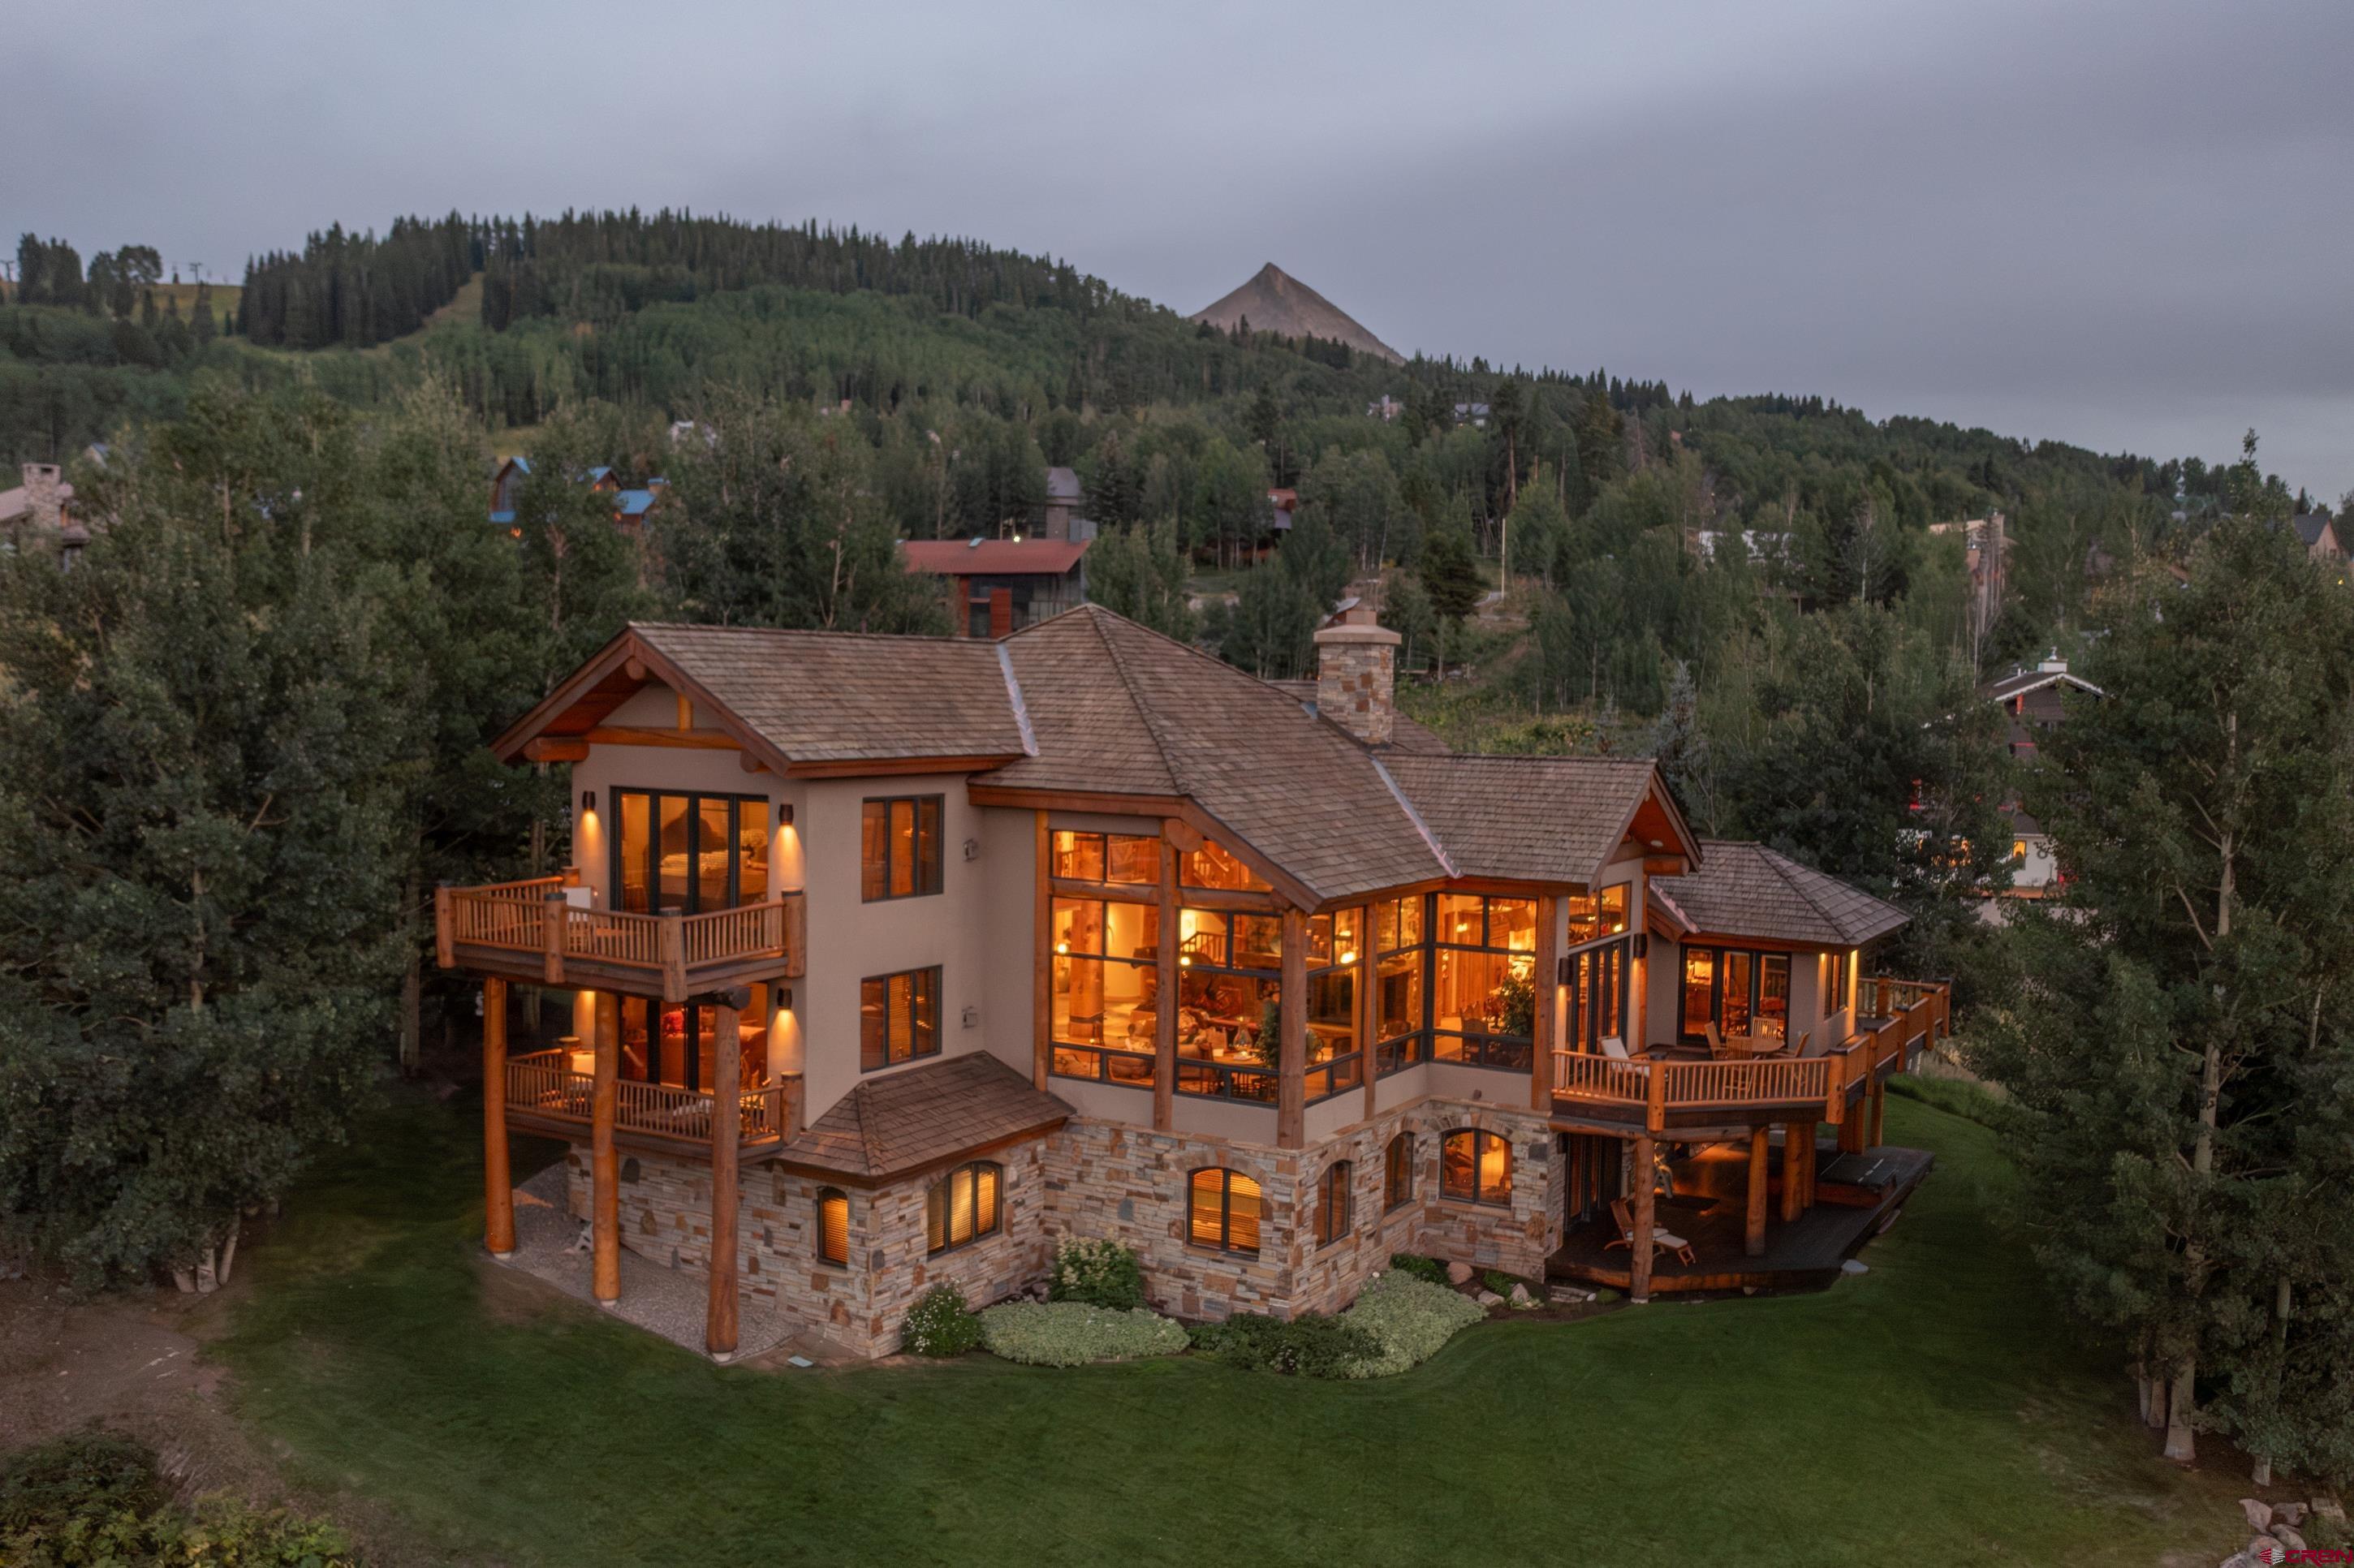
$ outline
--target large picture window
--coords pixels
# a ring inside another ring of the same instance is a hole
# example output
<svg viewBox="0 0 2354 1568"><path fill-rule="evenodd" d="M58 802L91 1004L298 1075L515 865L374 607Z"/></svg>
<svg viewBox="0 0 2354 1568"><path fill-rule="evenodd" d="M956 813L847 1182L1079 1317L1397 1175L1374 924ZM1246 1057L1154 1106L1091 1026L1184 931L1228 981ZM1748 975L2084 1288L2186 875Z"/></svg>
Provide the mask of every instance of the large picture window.
<svg viewBox="0 0 2354 1568"><path fill-rule="evenodd" d="M1376 1073L1384 1076L1427 1058L1428 1045L1425 1012L1425 980L1428 951L1425 933L1425 896L1416 895L1376 902L1372 916L1375 949L1374 1001Z"/></svg>
<svg viewBox="0 0 2354 1568"><path fill-rule="evenodd" d="M1363 910L1352 908L1312 916L1307 921L1306 1099L1311 1103L1361 1086L1363 1059L1359 1052L1357 1008L1358 966L1364 923Z"/></svg>
<svg viewBox="0 0 2354 1568"><path fill-rule="evenodd" d="M1623 883L1607 886L1596 893L1571 895L1566 900L1567 942L1573 947L1605 938L1621 935L1628 931L1630 885Z"/></svg>
<svg viewBox="0 0 2354 1568"><path fill-rule="evenodd" d="M1527 1073L1532 1063L1535 1010L1536 906L1535 900L1442 893L1437 896L1433 974L1433 1059Z"/></svg>
<svg viewBox="0 0 2354 1568"><path fill-rule="evenodd" d="M1335 1161L1325 1172L1319 1184L1316 1237L1319 1247L1330 1246L1346 1238L1352 1232L1352 1187L1354 1168L1350 1161Z"/></svg>
<svg viewBox="0 0 2354 1568"><path fill-rule="evenodd" d="M1002 1167L990 1161L975 1161L955 1168L927 1193L927 1254L936 1255L965 1245L1001 1229Z"/></svg>
<svg viewBox="0 0 2354 1568"><path fill-rule="evenodd" d="M647 998L622 996L620 1008L620 1034L619 1076L625 1081L660 1084L702 1093L714 1083L718 1035L717 1009L706 1004L668 1005ZM750 1004L740 1012L738 1022L739 1084L747 1089L768 1082L769 1026L772 1016L770 987L761 982L751 987Z"/></svg>
<svg viewBox="0 0 2354 1568"><path fill-rule="evenodd" d="M1187 908L1181 912L1178 1013L1178 1093L1272 1104L1277 1099L1279 1045L1281 921L1277 916Z"/></svg>
<svg viewBox="0 0 2354 1568"><path fill-rule="evenodd" d="M1448 1200L1508 1207L1511 1199L1512 1157L1509 1142L1502 1135L1489 1130L1466 1128L1446 1133L1442 1145L1442 1195Z"/></svg>
<svg viewBox="0 0 2354 1568"><path fill-rule="evenodd" d="M941 970L935 967L864 979L861 982L861 1069L866 1071L938 1054L938 1003Z"/></svg>
<svg viewBox="0 0 2354 1568"><path fill-rule="evenodd" d="M618 789L613 792L619 829L612 836L610 888L614 906L628 913L653 913L674 909L692 914L760 902L769 897L769 806L766 797L681 793Z"/></svg>
<svg viewBox="0 0 2354 1568"><path fill-rule="evenodd" d="M1847 1005L1849 966L1847 953L1834 952L1824 956L1821 1002L1821 1014L1827 1017Z"/></svg>
<svg viewBox="0 0 2354 1568"><path fill-rule="evenodd" d="M1055 1074L1150 1088L1154 1083L1158 986L1157 954L1160 926L1158 905L1118 901L1056 897L1052 906L1051 1063Z"/></svg>
<svg viewBox="0 0 2354 1568"><path fill-rule="evenodd" d="M1187 1237L1192 1245L1256 1256L1260 1245L1262 1199L1260 1185L1249 1177L1222 1167L1193 1171L1189 1180Z"/></svg>
<svg viewBox="0 0 2354 1568"><path fill-rule="evenodd" d="M1198 848L1181 856L1181 885L1217 891L1267 891L1269 885L1260 878L1249 866L1215 842L1205 840Z"/></svg>
<svg viewBox="0 0 2354 1568"><path fill-rule="evenodd" d="M1790 991L1790 959L1788 954L1704 947L1687 947L1683 950L1680 1033L1686 1042L1703 1041L1712 1022L1723 1035L1754 1035L1781 1042L1787 1038Z"/></svg>
<svg viewBox="0 0 2354 1568"><path fill-rule="evenodd" d="M1626 1027L1628 947L1624 939L1601 942L1566 955L1568 1021L1564 1048L1592 1054L1599 1051L1602 1039L1624 1036Z"/></svg>
<svg viewBox="0 0 2354 1568"><path fill-rule="evenodd" d="M1161 840L1152 836L1058 830L1052 834L1050 866L1054 877L1118 885L1156 885Z"/></svg>

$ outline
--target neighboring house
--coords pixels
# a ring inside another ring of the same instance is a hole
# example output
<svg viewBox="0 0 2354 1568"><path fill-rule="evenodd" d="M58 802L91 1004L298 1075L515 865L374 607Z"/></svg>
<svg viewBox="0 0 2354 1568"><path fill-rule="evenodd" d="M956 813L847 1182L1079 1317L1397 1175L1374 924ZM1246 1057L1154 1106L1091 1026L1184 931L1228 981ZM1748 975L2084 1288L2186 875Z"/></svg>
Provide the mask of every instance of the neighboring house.
<svg viewBox="0 0 2354 1568"><path fill-rule="evenodd" d="M2309 558L2319 563L2339 562L2347 559L2347 552L2340 543L2331 517L2322 514L2308 514L2292 517L2291 524Z"/></svg>
<svg viewBox="0 0 2354 1568"><path fill-rule="evenodd" d="M2073 690L2094 696L2105 695L2101 689L2069 671L2068 662L2054 651L2031 670L2022 666L1980 688L1980 699L1999 705L2009 716L2007 744L2012 758L2031 761L2037 754L2039 735L2061 724L2065 717L2064 694ZM2039 822L2014 800L2004 809L2012 832L2012 896L2042 897L2061 875L2048 838Z"/></svg>
<svg viewBox="0 0 2354 1568"><path fill-rule="evenodd" d="M493 743L505 761L570 764L573 865L560 875L437 895L438 958L483 980L487 1239L494 1255L514 1248L508 1130L564 1139L569 1212L588 1224L592 1294L618 1299L620 1249L711 1278L705 1347L734 1353L740 1291L856 1355L892 1352L911 1304L945 1281L980 1306L1041 1282L1060 1236L1114 1237L1137 1250L1153 1306L1189 1318L1338 1310L1398 1252L1652 1291L1826 1283L1922 1178L1926 1154L1877 1146L1885 1086L1946 1025L1943 991L1861 977L1899 912L1755 846L1697 841L1650 760L1449 755L1393 705L1396 638L1360 605L1320 630L1314 693L1276 687L1092 605L993 640L632 624ZM510 1057L508 986L574 989L571 1040ZM1673 1216L1696 1255L1653 1257L1659 1182L1695 1200ZM1734 1035L1777 1056L1712 1060L1711 1033Z"/></svg>
<svg viewBox="0 0 2354 1568"><path fill-rule="evenodd" d="M1047 499L1044 510L1040 536L1050 541L1083 541L1095 536L1095 524L1082 515L1085 501L1082 486L1075 469L1055 465L1046 471Z"/></svg>
<svg viewBox="0 0 2354 1568"><path fill-rule="evenodd" d="M1292 527L1293 515L1298 506L1297 490L1288 487L1270 488L1267 494L1272 514L1272 527L1276 532L1286 533Z"/></svg>
<svg viewBox="0 0 2354 1568"><path fill-rule="evenodd" d="M951 579L950 609L956 637L1000 638L1087 601L1084 558L1089 543L1052 539L1001 540L976 538L965 541L903 541L899 546L907 567Z"/></svg>
<svg viewBox="0 0 2354 1568"><path fill-rule="evenodd" d="M1484 429L1491 416L1491 406L1485 402L1458 402L1453 406L1454 419L1458 425L1469 424L1479 429Z"/></svg>
<svg viewBox="0 0 2354 1568"><path fill-rule="evenodd" d="M659 502L668 482L659 477L649 480L644 487L625 488L619 471L609 466L593 467L574 476L588 492L610 497L615 524L630 534L642 533L646 518ZM503 460L493 474L488 516L493 525L514 526L521 487L532 472L528 459L518 455Z"/></svg>
<svg viewBox="0 0 2354 1568"><path fill-rule="evenodd" d="M1753 564L1779 568L1789 563L1793 535L1787 532L1744 529L1738 531L1745 557ZM1694 551L1704 563L1714 564L1721 544L1730 538L1734 531L1701 528L1692 531Z"/></svg>
<svg viewBox="0 0 2354 1568"><path fill-rule="evenodd" d="M28 462L21 465L21 485L0 493L0 540L13 550L55 546L64 564L71 567L90 540L89 529L73 514L74 486L63 479L63 470L58 464Z"/></svg>
<svg viewBox="0 0 2354 1568"><path fill-rule="evenodd" d="M1367 418L1378 418L1384 423L1392 422L1405 412L1405 405L1384 394L1377 402L1367 405L1366 413Z"/></svg>

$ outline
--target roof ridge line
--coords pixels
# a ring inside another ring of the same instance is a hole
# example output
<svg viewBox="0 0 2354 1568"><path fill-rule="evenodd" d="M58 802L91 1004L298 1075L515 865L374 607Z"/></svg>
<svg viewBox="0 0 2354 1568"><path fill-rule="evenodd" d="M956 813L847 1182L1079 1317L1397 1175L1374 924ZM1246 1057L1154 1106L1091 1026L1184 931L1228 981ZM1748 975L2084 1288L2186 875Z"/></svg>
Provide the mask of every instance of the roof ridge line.
<svg viewBox="0 0 2354 1568"><path fill-rule="evenodd" d="M1829 874L1813 871L1777 851L1761 843L1757 846L1762 853L1771 855L1777 863L1774 868L1776 875L1845 940L1847 928L1845 923L1813 895L1800 881L1791 876L1786 867L1809 871L1814 874L1828 877Z"/></svg>
<svg viewBox="0 0 2354 1568"><path fill-rule="evenodd" d="M1139 693L1126 662L1111 638L1106 634L1100 616L1089 616L1088 624L1097 636L1116 675L1153 744L1177 796L1190 798L1191 793L1185 775L1176 766L1161 731L1155 707Z"/></svg>
<svg viewBox="0 0 2354 1568"><path fill-rule="evenodd" d="M1448 877L1453 878L1460 874L1443 844L1391 775L1383 758L1368 747L1364 754L1377 775L1430 850Z"/></svg>
<svg viewBox="0 0 2354 1568"><path fill-rule="evenodd" d="M1019 681L1004 640L999 640L992 644L1003 677L1025 757L1037 757L1039 749L1026 707L1026 698Z"/></svg>

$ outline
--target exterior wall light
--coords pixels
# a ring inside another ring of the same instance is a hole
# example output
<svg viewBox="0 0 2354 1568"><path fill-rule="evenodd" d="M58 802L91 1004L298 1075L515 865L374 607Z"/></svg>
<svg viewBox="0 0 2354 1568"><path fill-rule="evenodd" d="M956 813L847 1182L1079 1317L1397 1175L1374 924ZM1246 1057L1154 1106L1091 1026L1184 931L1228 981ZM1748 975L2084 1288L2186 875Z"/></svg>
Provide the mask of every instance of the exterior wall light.
<svg viewBox="0 0 2354 1568"><path fill-rule="evenodd" d="M795 809L793 804L789 801L780 803L779 810L779 819L781 825L790 827L795 823Z"/></svg>
<svg viewBox="0 0 2354 1568"><path fill-rule="evenodd" d="M597 800L596 790L583 790L580 800L581 810L584 815L592 815L596 812Z"/></svg>

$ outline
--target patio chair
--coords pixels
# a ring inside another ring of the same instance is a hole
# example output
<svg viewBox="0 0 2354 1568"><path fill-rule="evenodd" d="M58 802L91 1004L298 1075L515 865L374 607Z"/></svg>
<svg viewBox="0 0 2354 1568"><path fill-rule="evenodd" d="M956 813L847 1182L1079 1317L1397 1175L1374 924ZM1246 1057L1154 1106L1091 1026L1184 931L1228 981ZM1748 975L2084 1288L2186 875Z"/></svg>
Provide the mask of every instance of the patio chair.
<svg viewBox="0 0 2354 1568"><path fill-rule="evenodd" d="M1600 1054L1608 1059L1625 1062L1632 1059L1624 1040L1617 1036L1605 1036L1599 1042Z"/></svg>
<svg viewBox="0 0 2354 1568"><path fill-rule="evenodd" d="M1610 1208L1619 1236L1606 1245L1606 1252L1613 1247L1626 1246L1631 1251L1634 1235L1634 1225L1628 1202L1624 1197L1611 1200ZM1682 1264L1691 1265L1695 1261L1692 1247L1687 1240L1655 1225L1652 1237L1655 1254L1672 1251Z"/></svg>
<svg viewBox="0 0 2354 1568"><path fill-rule="evenodd" d="M1711 1022L1704 1026L1710 1058L1713 1060L1733 1060L1744 1059L1748 1054L1744 1049L1729 1044L1714 1022Z"/></svg>

